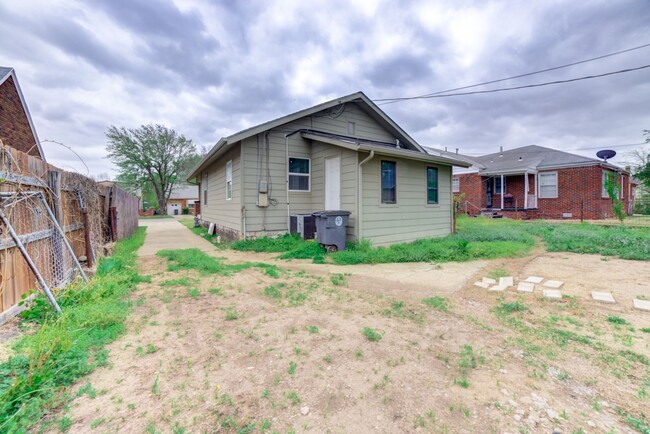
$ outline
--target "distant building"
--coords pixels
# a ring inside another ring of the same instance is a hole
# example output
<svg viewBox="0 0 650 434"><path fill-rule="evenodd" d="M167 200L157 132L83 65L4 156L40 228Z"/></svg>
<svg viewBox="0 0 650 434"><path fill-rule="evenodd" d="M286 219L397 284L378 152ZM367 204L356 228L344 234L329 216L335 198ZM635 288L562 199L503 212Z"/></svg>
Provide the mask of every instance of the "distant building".
<svg viewBox="0 0 650 434"><path fill-rule="evenodd" d="M430 149L431 154L453 155L473 165L469 168L454 168L452 183L454 195L464 194L460 210L470 215L501 215L514 218L529 219L602 219L613 217L612 203L605 188L605 181L611 173L620 184L619 196L624 202L624 209L631 215L634 201L636 183L630 181L630 171L608 162L535 145L531 145L475 157L471 157Z"/></svg>

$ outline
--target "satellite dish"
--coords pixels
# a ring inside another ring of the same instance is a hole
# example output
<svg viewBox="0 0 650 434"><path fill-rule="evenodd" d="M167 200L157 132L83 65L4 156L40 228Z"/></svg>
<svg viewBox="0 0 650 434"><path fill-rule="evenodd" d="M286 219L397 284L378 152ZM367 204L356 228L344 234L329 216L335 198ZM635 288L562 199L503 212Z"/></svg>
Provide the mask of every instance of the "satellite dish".
<svg viewBox="0 0 650 434"><path fill-rule="evenodd" d="M602 159L606 162L607 160L612 158L616 155L616 151L612 150L601 150L596 153L597 157Z"/></svg>

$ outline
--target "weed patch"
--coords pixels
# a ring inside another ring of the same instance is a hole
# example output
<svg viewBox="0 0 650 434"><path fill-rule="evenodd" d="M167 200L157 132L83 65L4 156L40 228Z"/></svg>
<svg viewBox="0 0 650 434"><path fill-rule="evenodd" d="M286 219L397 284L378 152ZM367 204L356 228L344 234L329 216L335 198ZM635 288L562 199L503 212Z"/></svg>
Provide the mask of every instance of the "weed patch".
<svg viewBox="0 0 650 434"><path fill-rule="evenodd" d="M37 314L33 311L28 314L30 320L40 325L34 334L24 336L16 344L16 355L0 365L0 432L24 432L39 421L44 412L62 405L71 398L65 389L81 377L93 371L99 363L107 361L103 346L113 341L125 331L124 324L129 312L130 303L124 299L143 280L134 266L136 261L136 251L144 241L145 230L141 227L129 238L118 243L112 257L100 259L95 276L86 287L72 285L59 293L57 299L62 309L61 315L55 314L52 309L42 310ZM36 298L44 298L39 294Z"/></svg>
<svg viewBox="0 0 650 434"><path fill-rule="evenodd" d="M448 300L444 297L440 296L435 296L433 297L422 299L422 303L439 311L443 312L447 312L449 309L449 304Z"/></svg>
<svg viewBox="0 0 650 434"><path fill-rule="evenodd" d="M373 342L377 342L381 340L383 335L369 327L365 327L362 331L362 333L369 341Z"/></svg>
<svg viewBox="0 0 650 434"><path fill-rule="evenodd" d="M254 267L259 268L266 274L275 278L279 278L280 270L277 266L269 264L256 262L247 262L239 264L225 264L222 259L210 256L195 247L190 249L166 250L160 251L156 254L169 260L168 270L173 271L194 269L199 271L203 274L214 274L228 276L243 270Z"/></svg>

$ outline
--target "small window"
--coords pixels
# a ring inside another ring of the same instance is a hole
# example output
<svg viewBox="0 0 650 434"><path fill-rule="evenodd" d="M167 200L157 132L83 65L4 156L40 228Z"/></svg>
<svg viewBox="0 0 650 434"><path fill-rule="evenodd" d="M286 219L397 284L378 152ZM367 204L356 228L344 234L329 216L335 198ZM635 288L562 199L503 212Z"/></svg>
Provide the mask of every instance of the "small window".
<svg viewBox="0 0 650 434"><path fill-rule="evenodd" d="M208 172L204 172L203 175L203 182L202 180L203 188L203 205L207 205L208 201Z"/></svg>
<svg viewBox="0 0 650 434"><path fill-rule="evenodd" d="M226 200L231 200L232 198L232 160L231 160L227 162L226 167Z"/></svg>
<svg viewBox="0 0 650 434"><path fill-rule="evenodd" d="M296 158L290 157L288 163L289 187L289 191L310 191L310 160L303 158Z"/></svg>
<svg viewBox="0 0 650 434"><path fill-rule="evenodd" d="M547 173L539 173L539 198L558 198L558 191L557 172L551 172Z"/></svg>
<svg viewBox="0 0 650 434"><path fill-rule="evenodd" d="M396 162L390 161L381 161L381 203L386 204L396 204Z"/></svg>
<svg viewBox="0 0 650 434"><path fill-rule="evenodd" d="M350 122L350 120L347 124L347 129L348 135L353 136L356 134L356 126L355 122Z"/></svg>
<svg viewBox="0 0 650 434"><path fill-rule="evenodd" d="M501 184L501 176L498 176L493 178L494 182L493 186L494 194L501 194L505 193L506 188L505 190L506 179L504 176L503 181L503 187Z"/></svg>
<svg viewBox="0 0 650 434"><path fill-rule="evenodd" d="M427 204L438 204L438 168L427 167Z"/></svg>
<svg viewBox="0 0 650 434"><path fill-rule="evenodd" d="M191 202L193 203L188 203L187 207L190 208L195 208L195 203Z"/></svg>
<svg viewBox="0 0 650 434"><path fill-rule="evenodd" d="M452 192L459 192L460 190L460 188L459 177L452 177Z"/></svg>

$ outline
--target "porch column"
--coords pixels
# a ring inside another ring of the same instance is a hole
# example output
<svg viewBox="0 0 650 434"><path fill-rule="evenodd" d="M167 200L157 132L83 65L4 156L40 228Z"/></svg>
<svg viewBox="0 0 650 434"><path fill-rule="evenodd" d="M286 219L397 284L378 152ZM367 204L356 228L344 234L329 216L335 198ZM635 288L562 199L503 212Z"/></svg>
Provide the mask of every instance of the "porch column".
<svg viewBox="0 0 650 434"><path fill-rule="evenodd" d="M535 189L536 202L537 202L539 197L538 177L538 174L536 171L534 179ZM538 207L538 204L536 203L536 207Z"/></svg>
<svg viewBox="0 0 650 434"><path fill-rule="evenodd" d="M499 208L503 209L504 207L504 196L505 192L504 185L504 176L505 175L501 174L501 207Z"/></svg>
<svg viewBox="0 0 650 434"><path fill-rule="evenodd" d="M528 209L528 201L529 183L529 179L528 172L525 172L524 177L525 175L525 183L524 181L525 186L524 191L525 191L524 200L524 209Z"/></svg>

